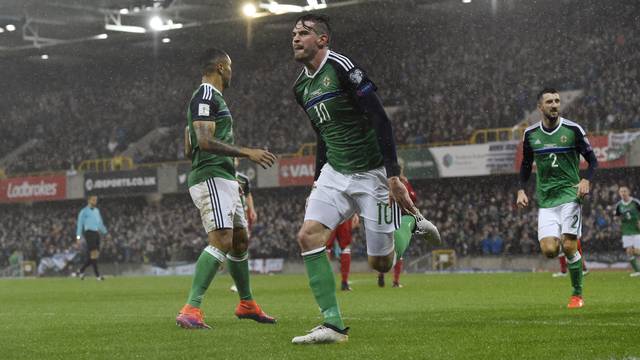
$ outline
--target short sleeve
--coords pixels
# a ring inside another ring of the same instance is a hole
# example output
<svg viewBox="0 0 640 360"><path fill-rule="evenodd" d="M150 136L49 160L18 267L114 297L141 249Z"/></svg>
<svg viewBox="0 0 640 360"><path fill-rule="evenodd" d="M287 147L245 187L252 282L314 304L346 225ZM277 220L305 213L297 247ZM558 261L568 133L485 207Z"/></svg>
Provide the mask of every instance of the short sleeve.
<svg viewBox="0 0 640 360"><path fill-rule="evenodd" d="M218 106L215 97L215 90L210 86L203 85L193 97L190 104L190 108L191 116L193 121L215 121L215 117L218 110Z"/></svg>

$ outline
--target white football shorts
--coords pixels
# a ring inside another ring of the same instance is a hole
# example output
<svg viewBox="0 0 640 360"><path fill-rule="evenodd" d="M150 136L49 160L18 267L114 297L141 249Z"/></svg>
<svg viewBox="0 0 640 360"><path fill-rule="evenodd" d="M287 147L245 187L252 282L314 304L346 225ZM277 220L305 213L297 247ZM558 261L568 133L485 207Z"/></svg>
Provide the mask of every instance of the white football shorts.
<svg viewBox="0 0 640 360"><path fill-rule="evenodd" d="M562 234L571 234L580 237L582 224L581 207L577 202L570 202L550 208L540 208L538 215L538 241L546 237L555 237L560 239Z"/></svg>
<svg viewBox="0 0 640 360"><path fill-rule="evenodd" d="M207 233L220 229L243 228L247 228L247 222L244 211L243 205L240 198L239 185L238 181L219 178L208 179L189 188L190 195L195 205L199 210L203 225Z"/></svg>
<svg viewBox="0 0 640 360"><path fill-rule="evenodd" d="M319 222L332 230L356 213L360 215L364 227L368 256L387 256L394 250L393 233L400 225L401 214L400 209L396 204L389 206L389 194L385 169L382 167L364 172L349 174L342 174L326 163L323 167L310 195L305 214L305 220L311 220Z"/></svg>

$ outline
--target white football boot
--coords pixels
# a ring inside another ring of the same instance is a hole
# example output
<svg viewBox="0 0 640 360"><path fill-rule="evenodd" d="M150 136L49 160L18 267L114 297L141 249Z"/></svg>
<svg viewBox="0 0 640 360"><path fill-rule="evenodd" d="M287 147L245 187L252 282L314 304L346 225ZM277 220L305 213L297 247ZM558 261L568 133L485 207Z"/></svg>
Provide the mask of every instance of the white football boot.
<svg viewBox="0 0 640 360"><path fill-rule="evenodd" d="M348 328L344 330L344 334L328 327L324 325L320 325L310 330L307 335L299 336L293 338L292 341L293 344L319 344L336 343L340 343L348 341L348 337L347 332Z"/></svg>

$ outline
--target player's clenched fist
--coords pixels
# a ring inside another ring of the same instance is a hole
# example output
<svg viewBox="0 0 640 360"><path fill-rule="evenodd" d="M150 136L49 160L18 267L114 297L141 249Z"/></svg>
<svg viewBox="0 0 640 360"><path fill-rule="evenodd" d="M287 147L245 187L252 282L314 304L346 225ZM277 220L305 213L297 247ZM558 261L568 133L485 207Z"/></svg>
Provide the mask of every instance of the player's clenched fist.
<svg viewBox="0 0 640 360"><path fill-rule="evenodd" d="M519 208L523 208L528 206L529 200L528 202L528 198L524 190L519 190L517 194L517 205Z"/></svg>
<svg viewBox="0 0 640 360"><path fill-rule="evenodd" d="M258 164L264 168L272 167L276 160L276 156L268 151L260 149L247 149L248 158L252 161Z"/></svg>

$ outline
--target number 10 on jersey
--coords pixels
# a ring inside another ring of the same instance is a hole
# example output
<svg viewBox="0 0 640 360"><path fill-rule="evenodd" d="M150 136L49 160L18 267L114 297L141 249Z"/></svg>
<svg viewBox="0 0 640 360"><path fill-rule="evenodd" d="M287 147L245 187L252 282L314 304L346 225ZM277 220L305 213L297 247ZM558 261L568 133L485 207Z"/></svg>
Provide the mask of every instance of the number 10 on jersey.
<svg viewBox="0 0 640 360"><path fill-rule="evenodd" d="M321 124L325 122L332 120L331 119L330 115L324 103L321 103L313 107L313 108L316 112L318 118L319 124Z"/></svg>

